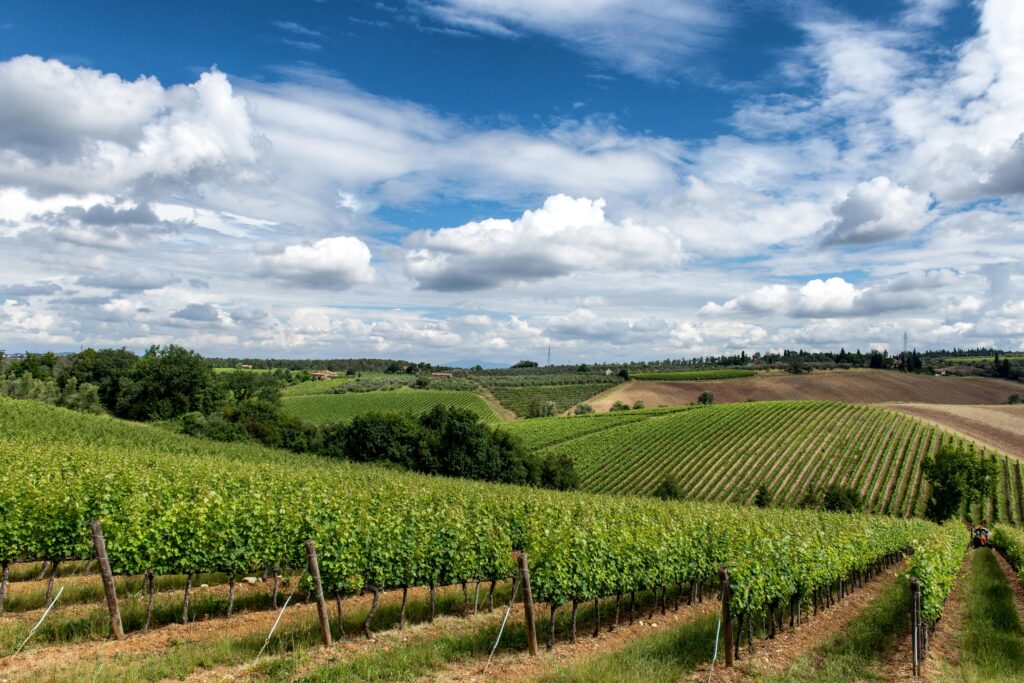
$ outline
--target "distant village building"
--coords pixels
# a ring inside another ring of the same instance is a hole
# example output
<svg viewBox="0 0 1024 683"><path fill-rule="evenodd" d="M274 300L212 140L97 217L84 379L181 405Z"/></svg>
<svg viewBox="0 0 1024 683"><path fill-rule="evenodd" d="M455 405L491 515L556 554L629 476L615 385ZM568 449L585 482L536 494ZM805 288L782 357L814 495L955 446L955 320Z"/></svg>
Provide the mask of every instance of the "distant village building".
<svg viewBox="0 0 1024 683"><path fill-rule="evenodd" d="M240 367L242 369L252 369L253 366L250 364L241 364Z"/></svg>
<svg viewBox="0 0 1024 683"><path fill-rule="evenodd" d="M449 372L432 372L430 377L439 378L453 379L453 374Z"/></svg>
<svg viewBox="0 0 1024 683"><path fill-rule="evenodd" d="M328 370L319 370L311 373L312 378L319 381L333 379L337 378L338 374L335 372Z"/></svg>

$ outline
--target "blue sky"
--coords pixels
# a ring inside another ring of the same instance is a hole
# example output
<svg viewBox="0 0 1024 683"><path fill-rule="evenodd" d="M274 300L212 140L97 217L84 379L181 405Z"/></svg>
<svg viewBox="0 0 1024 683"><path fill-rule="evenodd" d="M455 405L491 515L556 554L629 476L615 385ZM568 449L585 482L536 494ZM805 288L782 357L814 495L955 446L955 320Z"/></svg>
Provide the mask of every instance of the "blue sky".
<svg viewBox="0 0 1024 683"><path fill-rule="evenodd" d="M620 0L418 0L325 2L6 3L0 7L0 99L15 103L0 114L0 346L11 351L178 342L208 353L265 356L392 356L439 361L469 357L506 361L547 352L566 362L669 357L784 348L887 347L900 343L904 329L918 347L993 345L1017 349L1024 345L1023 223L1024 163L1024 9L1011 0L878 2L653 0L640 6Z"/></svg>

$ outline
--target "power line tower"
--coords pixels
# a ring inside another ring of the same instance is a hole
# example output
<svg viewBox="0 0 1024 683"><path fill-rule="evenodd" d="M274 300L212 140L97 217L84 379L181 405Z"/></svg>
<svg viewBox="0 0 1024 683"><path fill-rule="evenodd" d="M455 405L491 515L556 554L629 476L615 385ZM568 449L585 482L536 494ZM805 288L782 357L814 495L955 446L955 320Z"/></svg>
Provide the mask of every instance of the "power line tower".
<svg viewBox="0 0 1024 683"><path fill-rule="evenodd" d="M549 345L547 353L547 365L550 366L551 364L551 346Z"/></svg>
<svg viewBox="0 0 1024 683"><path fill-rule="evenodd" d="M904 331L903 336L903 355L905 359L908 349L908 335L906 331Z"/></svg>

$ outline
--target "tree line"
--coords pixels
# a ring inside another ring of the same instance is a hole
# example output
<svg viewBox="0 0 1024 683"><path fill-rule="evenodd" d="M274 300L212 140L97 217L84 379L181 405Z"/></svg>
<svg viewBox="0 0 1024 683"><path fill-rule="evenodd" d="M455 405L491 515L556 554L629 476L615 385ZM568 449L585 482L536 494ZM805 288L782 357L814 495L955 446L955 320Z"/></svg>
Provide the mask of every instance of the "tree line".
<svg viewBox="0 0 1024 683"><path fill-rule="evenodd" d="M74 355L30 354L0 364L0 393L9 397L42 401L86 412L106 412L128 420L157 422L191 435L223 441L253 441L276 448L362 462L376 462L425 473L562 489L577 488L578 476L570 459L538 456L528 451L518 438L483 423L476 414L461 408L439 406L417 419L400 413L372 412L349 421L320 425L310 424L282 410L280 398L283 387L296 380L291 371L281 368L270 372L249 370L215 373L211 364L196 352L174 345L163 347L153 346L140 357L126 349L88 349Z"/></svg>

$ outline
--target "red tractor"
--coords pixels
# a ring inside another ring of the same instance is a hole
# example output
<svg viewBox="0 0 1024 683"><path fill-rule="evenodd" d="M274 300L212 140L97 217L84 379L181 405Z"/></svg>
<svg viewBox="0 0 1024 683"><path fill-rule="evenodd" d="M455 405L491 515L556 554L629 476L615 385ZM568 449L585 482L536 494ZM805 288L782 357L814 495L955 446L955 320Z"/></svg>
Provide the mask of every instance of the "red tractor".
<svg viewBox="0 0 1024 683"><path fill-rule="evenodd" d="M972 544L974 548L982 547L986 547L990 545L989 538L989 531L986 527L978 526L973 528L972 533Z"/></svg>

